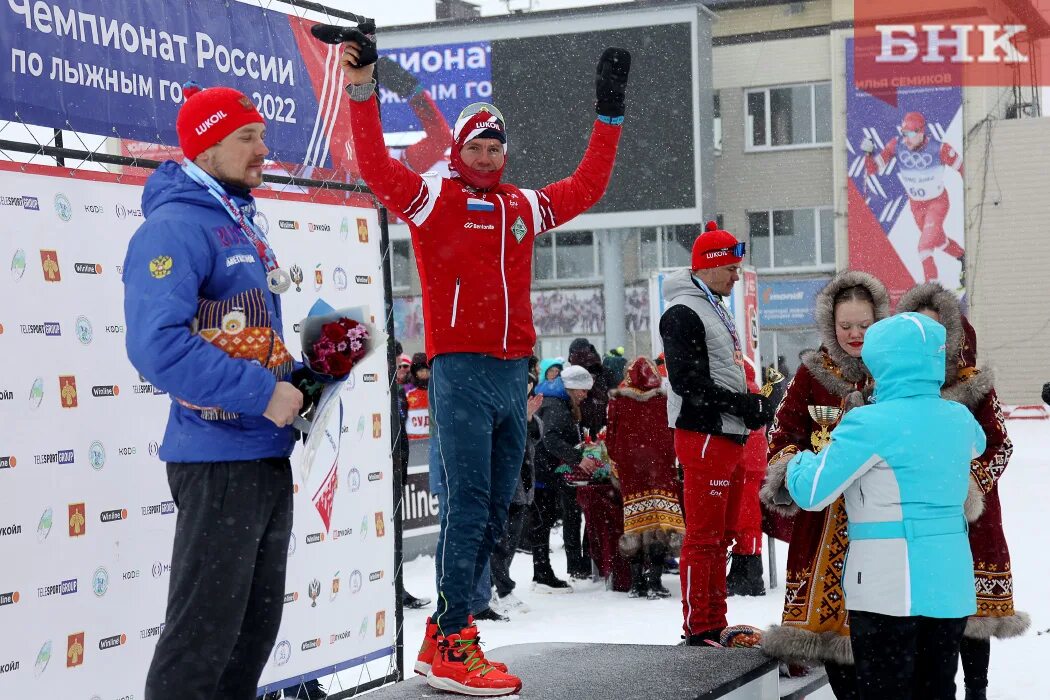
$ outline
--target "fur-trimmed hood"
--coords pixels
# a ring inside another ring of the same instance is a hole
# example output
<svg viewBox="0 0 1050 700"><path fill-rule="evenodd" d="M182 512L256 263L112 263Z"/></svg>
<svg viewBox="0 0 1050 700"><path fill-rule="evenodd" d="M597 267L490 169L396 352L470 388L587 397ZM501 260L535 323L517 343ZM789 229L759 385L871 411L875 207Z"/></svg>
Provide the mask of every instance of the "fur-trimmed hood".
<svg viewBox="0 0 1050 700"><path fill-rule="evenodd" d="M843 379L848 383L862 382L868 375L861 358L853 358L844 351L838 343L835 330L834 309L834 299L838 293L851 287L860 286L866 289L874 301L874 316L876 321L883 319L889 314L889 295L884 285L872 275L860 271L846 270L836 275L817 296L815 313L817 325L823 346L822 350L827 354L840 371Z"/></svg>
<svg viewBox="0 0 1050 700"><path fill-rule="evenodd" d="M945 379L941 393L943 398L959 402L974 410L994 386L994 376L990 368L976 368L976 335L974 329L962 313L956 295L936 282L928 282L912 288L901 299L897 308L897 313L929 308L937 312L940 322L946 329L946 360Z"/></svg>

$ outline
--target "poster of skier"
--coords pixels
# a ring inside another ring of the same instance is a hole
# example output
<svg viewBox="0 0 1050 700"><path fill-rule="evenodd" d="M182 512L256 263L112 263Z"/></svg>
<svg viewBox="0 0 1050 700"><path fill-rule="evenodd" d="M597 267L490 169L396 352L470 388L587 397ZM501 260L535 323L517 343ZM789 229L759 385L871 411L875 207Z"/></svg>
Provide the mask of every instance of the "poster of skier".
<svg viewBox="0 0 1050 700"><path fill-rule="evenodd" d="M962 89L949 73L928 85L900 86L896 78L889 80L857 80L855 76L853 39L846 41L847 84L847 120L849 267L873 273L887 285L894 302L917 282L936 281L963 296L965 291L965 229Z"/></svg>

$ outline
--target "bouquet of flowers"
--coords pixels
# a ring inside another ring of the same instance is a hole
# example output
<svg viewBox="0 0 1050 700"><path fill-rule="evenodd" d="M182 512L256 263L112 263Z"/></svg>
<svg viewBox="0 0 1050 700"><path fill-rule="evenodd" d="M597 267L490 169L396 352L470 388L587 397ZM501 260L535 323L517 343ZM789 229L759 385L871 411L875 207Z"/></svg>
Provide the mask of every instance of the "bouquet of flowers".
<svg viewBox="0 0 1050 700"><path fill-rule="evenodd" d="M556 468L555 472L560 474L572 485L583 485L608 482L613 478L617 477L615 465L609 456L605 440L606 436L606 429L602 428L596 439L592 439L588 431L584 431L584 440L576 447L582 450L582 458L580 464L575 468L563 464Z"/></svg>
<svg viewBox="0 0 1050 700"><path fill-rule="evenodd" d="M371 335L366 325L350 318L341 317L336 320L325 323L321 326L321 334L306 352L310 367L315 372L338 379L345 378L356 363L362 359L368 352Z"/></svg>

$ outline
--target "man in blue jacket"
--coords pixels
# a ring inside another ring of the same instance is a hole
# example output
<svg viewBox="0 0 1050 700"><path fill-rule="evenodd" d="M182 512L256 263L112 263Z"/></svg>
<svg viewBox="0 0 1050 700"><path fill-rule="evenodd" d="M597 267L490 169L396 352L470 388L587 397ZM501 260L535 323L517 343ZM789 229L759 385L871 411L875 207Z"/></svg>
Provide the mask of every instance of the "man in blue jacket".
<svg viewBox="0 0 1050 700"><path fill-rule="evenodd" d="M186 163L164 162L146 183L142 206L146 219L129 244L123 272L128 357L142 375L173 398L160 456L167 464L168 483L178 510L165 623L148 673L145 692L147 700L251 700L279 629L284 598L286 559L292 521L292 482L289 458L295 440L290 424L302 406L303 396L289 381L294 362L284 346L279 294L291 283L253 219L255 205L249 189L262 183L265 124L249 99L234 89L187 87L176 125Z"/></svg>
<svg viewBox="0 0 1050 700"><path fill-rule="evenodd" d="M821 453L801 452L788 464L787 485L794 501L805 510L822 510L844 493L849 525L850 549L843 578L860 698L955 698L955 679L960 645L968 616L976 613L976 597L964 505L969 489L970 461L985 450L985 432L964 405L940 398L945 369L945 327L922 314L905 313L875 323L866 333L861 357L875 380L875 404L852 409L832 432L832 441Z"/></svg>

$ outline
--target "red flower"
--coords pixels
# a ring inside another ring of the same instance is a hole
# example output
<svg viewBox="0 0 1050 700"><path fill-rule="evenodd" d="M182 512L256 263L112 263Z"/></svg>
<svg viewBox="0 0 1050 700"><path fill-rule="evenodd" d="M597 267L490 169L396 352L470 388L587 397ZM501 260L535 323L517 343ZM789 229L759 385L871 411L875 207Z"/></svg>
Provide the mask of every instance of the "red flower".
<svg viewBox="0 0 1050 700"><path fill-rule="evenodd" d="M352 368L352 364L349 358L339 353L334 353L328 356L327 361L329 372L332 376L339 377L344 376L350 372Z"/></svg>

